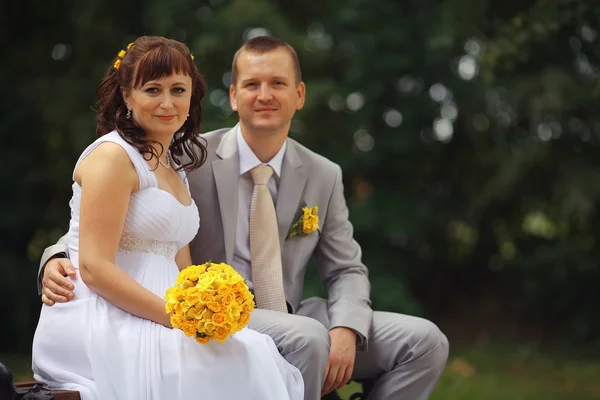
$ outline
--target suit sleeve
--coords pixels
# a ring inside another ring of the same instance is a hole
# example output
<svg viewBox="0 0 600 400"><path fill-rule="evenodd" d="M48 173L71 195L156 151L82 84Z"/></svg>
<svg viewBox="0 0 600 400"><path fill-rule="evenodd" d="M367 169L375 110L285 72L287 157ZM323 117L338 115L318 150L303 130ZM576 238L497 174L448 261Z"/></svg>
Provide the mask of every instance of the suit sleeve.
<svg viewBox="0 0 600 400"><path fill-rule="evenodd" d="M328 309L330 321L330 328L339 327L346 327L354 330L359 335L358 345L359 349L366 349L372 314L370 296L370 284L368 278L368 270L361 260L362 252L360 247L353 237L353 227L349 220L349 213L344 196L341 169L338 165L336 172L335 183L325 219L321 224L321 236L315 253L315 257L321 279L325 284L328 290Z"/></svg>
<svg viewBox="0 0 600 400"><path fill-rule="evenodd" d="M62 237L61 237L57 243L46 248L43 253L40 262L38 273L37 288L38 286L38 294L41 295L42 287L42 280L46 263L51 259L59 257L68 258L68 248L67 243L68 239L66 234Z"/></svg>

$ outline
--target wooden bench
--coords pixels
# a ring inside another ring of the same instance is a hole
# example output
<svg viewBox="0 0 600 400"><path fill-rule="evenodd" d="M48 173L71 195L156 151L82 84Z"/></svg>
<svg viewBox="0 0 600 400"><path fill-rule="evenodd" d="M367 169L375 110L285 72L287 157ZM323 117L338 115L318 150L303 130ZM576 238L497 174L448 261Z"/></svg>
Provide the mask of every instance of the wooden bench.
<svg viewBox="0 0 600 400"><path fill-rule="evenodd" d="M33 381L20 382L15 384L13 382L12 372L5 365L0 362L0 400L20 400L37 385L38 389L41 386L39 382ZM82 400L78 391L56 390L58 391L48 391L56 400ZM360 400L365 399L370 389L370 385L363 381L363 393L356 393L351 396L351 400ZM336 392L333 392L323 398L323 400L336 400L340 399ZM47 391L43 387L41 391Z"/></svg>
<svg viewBox="0 0 600 400"><path fill-rule="evenodd" d="M79 392L73 391L49 391L54 396L56 400L81 400ZM24 391L27 391L32 388L36 384L40 383L33 381L28 382L23 382L15 384L16 387ZM322 400L336 400L341 398L334 392L322 398ZM366 394L362 393L356 393L352 395L351 400L357 400L361 399L366 398Z"/></svg>
<svg viewBox="0 0 600 400"><path fill-rule="evenodd" d="M78 391L56 390L58 391L51 390L50 392L56 400L82 400ZM25 382L17 383L14 385L21 391L25 393L31 389L35 384L39 385L39 383L35 381L29 381Z"/></svg>
<svg viewBox="0 0 600 400"><path fill-rule="evenodd" d="M73 391L49 391L54 396L56 400L81 400L79 392ZM25 392L31 389L34 385L40 383L33 381L23 382L15 384L17 388L22 390ZM351 396L351 400L361 400L366 398L366 394L362 393L356 393ZM330 394L325 396L322 400L337 400L341 398L334 392Z"/></svg>
<svg viewBox="0 0 600 400"><path fill-rule="evenodd" d="M0 362L0 400L21 400L26 396L36 395L40 398L42 398L45 391L54 397L55 400L82 400L78 391L66 391L62 390L56 391L49 391L43 388L38 382L34 381L21 382L16 384L13 383L13 375L9 368ZM50 396L46 396L45 397L50 398Z"/></svg>

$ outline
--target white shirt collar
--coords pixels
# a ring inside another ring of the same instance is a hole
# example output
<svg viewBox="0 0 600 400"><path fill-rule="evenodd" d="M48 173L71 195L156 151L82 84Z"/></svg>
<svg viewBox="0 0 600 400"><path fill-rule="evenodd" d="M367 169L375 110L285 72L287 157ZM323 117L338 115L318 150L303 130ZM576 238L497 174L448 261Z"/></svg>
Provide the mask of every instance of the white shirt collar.
<svg viewBox="0 0 600 400"><path fill-rule="evenodd" d="M243 137L239 124L238 124L236 133L237 137L238 150L240 163L240 176L257 166L263 164L256 156L251 149ZM287 147L287 139L277 154L266 164L272 167L277 177L281 177L281 172L284 155Z"/></svg>

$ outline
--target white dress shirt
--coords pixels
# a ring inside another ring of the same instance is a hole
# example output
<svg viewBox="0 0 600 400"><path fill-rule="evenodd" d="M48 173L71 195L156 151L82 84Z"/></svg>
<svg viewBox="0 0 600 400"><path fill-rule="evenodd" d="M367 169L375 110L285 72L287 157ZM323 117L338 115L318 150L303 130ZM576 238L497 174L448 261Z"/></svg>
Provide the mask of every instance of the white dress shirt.
<svg viewBox="0 0 600 400"><path fill-rule="evenodd" d="M238 186L238 207L235 242L232 263L232 267L245 278L249 287L253 289L251 268L249 223L251 202L254 185L251 175L249 171L256 166L263 164L255 155L245 140L238 124L237 131L237 139L240 168ZM270 165L273 168L274 172L267 185L273 199L274 204L276 204L279 184L283 160L287 145L287 140L278 152L266 165Z"/></svg>

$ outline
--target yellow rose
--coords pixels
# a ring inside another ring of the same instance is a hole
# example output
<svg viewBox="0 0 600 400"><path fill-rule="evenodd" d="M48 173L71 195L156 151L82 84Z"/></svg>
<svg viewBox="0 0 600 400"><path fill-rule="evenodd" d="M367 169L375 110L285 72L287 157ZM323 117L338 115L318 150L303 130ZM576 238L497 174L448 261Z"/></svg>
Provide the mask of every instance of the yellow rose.
<svg viewBox="0 0 600 400"><path fill-rule="evenodd" d="M192 306L188 303L184 301L182 302L178 302L174 304L174 312L179 315L184 315L191 307Z"/></svg>
<svg viewBox="0 0 600 400"><path fill-rule="evenodd" d="M188 267L180 272L177 277L176 282L177 284L182 285L183 283L191 281L192 269L192 267Z"/></svg>
<svg viewBox="0 0 600 400"><path fill-rule="evenodd" d="M230 315L235 318L239 317L239 316L242 311L242 306L238 303L234 301L234 302L230 304L228 308L229 314Z"/></svg>
<svg viewBox="0 0 600 400"><path fill-rule="evenodd" d="M170 316L170 321L171 325L175 328L181 328L183 323L183 319L181 316L173 314L173 315Z"/></svg>
<svg viewBox="0 0 600 400"><path fill-rule="evenodd" d="M207 267L207 271L212 272L220 272L221 268L220 268L219 264L217 264L210 262Z"/></svg>
<svg viewBox="0 0 600 400"><path fill-rule="evenodd" d="M224 343L227 340L228 336L221 336L213 335L212 338L218 342L220 343Z"/></svg>
<svg viewBox="0 0 600 400"><path fill-rule="evenodd" d="M181 296L182 292L181 288L177 286L167 289L165 296L165 300L169 301L170 302L176 302L180 296Z"/></svg>
<svg viewBox="0 0 600 400"><path fill-rule="evenodd" d="M206 329L206 321L202 320L197 320L196 323L196 331L200 333L205 333Z"/></svg>
<svg viewBox="0 0 600 400"><path fill-rule="evenodd" d="M302 232L307 235L319 229L318 205L311 208L305 207L302 208L303 212L302 221Z"/></svg>
<svg viewBox="0 0 600 400"><path fill-rule="evenodd" d="M228 307L232 304L235 299L235 297L232 293L228 293L224 295L223 296L221 300L223 306Z"/></svg>
<svg viewBox="0 0 600 400"><path fill-rule="evenodd" d="M228 320L228 318L226 314L222 312L217 312L219 313L215 313L212 318L213 323L217 326L223 326Z"/></svg>
<svg viewBox="0 0 600 400"><path fill-rule="evenodd" d="M304 233L308 235L318 229L318 216L314 215L308 215L310 216L305 216L303 219L303 227L302 229Z"/></svg>
<svg viewBox="0 0 600 400"><path fill-rule="evenodd" d="M193 287L197 284L196 283L189 280L185 280L180 284L181 288L185 289Z"/></svg>
<svg viewBox="0 0 600 400"><path fill-rule="evenodd" d="M208 321L212 320L212 317L214 314L215 313L208 309L206 309L204 314L203 318Z"/></svg>
<svg viewBox="0 0 600 400"><path fill-rule="evenodd" d="M203 274L205 273L207 268L205 263L200 265L198 265L194 266L196 270L197 270L199 274Z"/></svg>
<svg viewBox="0 0 600 400"><path fill-rule="evenodd" d="M232 292L232 288L227 284L223 284L218 288L217 293L217 294L222 296L228 294Z"/></svg>
<svg viewBox="0 0 600 400"><path fill-rule="evenodd" d="M224 329L231 333L233 333L237 331L237 329L234 330L234 327L238 324L234 322L233 320L230 322L225 322L222 326Z"/></svg>
<svg viewBox="0 0 600 400"><path fill-rule="evenodd" d="M188 336L195 336L196 330L196 325L195 321L184 320L181 328L187 337Z"/></svg>
<svg viewBox="0 0 600 400"><path fill-rule="evenodd" d="M184 315L183 309L181 303L178 302L173 304L173 309L172 311L173 313L181 316L182 315Z"/></svg>
<svg viewBox="0 0 600 400"><path fill-rule="evenodd" d="M216 328L216 327L212 321L207 321L204 326L204 332L208 335L212 335L212 334Z"/></svg>
<svg viewBox="0 0 600 400"><path fill-rule="evenodd" d="M241 327L246 326L248 323L250 319L250 313L246 313L248 312L241 314L239 319L238 321L238 325Z"/></svg>
<svg viewBox="0 0 600 400"><path fill-rule="evenodd" d="M243 325L240 325L237 320L232 320L232 321L229 326L229 330L232 334L238 331L243 328Z"/></svg>
<svg viewBox="0 0 600 400"><path fill-rule="evenodd" d="M304 217L309 216L317 216L318 214L318 206L315 206L311 208L305 207L302 208L304 216Z"/></svg>
<svg viewBox="0 0 600 400"><path fill-rule="evenodd" d="M254 296L249 290L244 292L243 293L243 300L244 302L248 301L252 301L254 300Z"/></svg>
<svg viewBox="0 0 600 400"><path fill-rule="evenodd" d="M202 318L204 313L203 311L201 312L200 312L193 307L186 312L185 316L190 319L194 319L197 320Z"/></svg>
<svg viewBox="0 0 600 400"><path fill-rule="evenodd" d="M223 327L217 327L214 332L214 337L219 343L223 343L229 337L230 333L228 330Z"/></svg>
<svg viewBox="0 0 600 400"><path fill-rule="evenodd" d="M226 327L225 327L220 326L215 329L214 334L220 336L228 336L230 332L229 331Z"/></svg>
<svg viewBox="0 0 600 400"><path fill-rule="evenodd" d="M200 290L196 287L192 287L187 289L183 290L182 294L185 301L190 303L190 304L194 305L199 302L202 294Z"/></svg>
<svg viewBox="0 0 600 400"><path fill-rule="evenodd" d="M255 306L254 301L250 300L247 300L243 302L242 306L243 312L251 312L254 310Z"/></svg>
<svg viewBox="0 0 600 400"><path fill-rule="evenodd" d="M209 271L205 272L207 273L202 274L199 278L197 283L202 287L206 288L210 288L212 286L215 279L215 274Z"/></svg>
<svg viewBox="0 0 600 400"><path fill-rule="evenodd" d="M211 303L215 301L215 299L213 295L209 293L205 292L202 292L200 296L200 301L205 304Z"/></svg>
<svg viewBox="0 0 600 400"><path fill-rule="evenodd" d="M195 270L196 269L192 269L188 271L187 276L187 280L194 283L198 281L200 275L199 271Z"/></svg>
<svg viewBox="0 0 600 400"><path fill-rule="evenodd" d="M215 301L214 301L206 304L207 308L212 311L216 313L222 310L220 304Z"/></svg>
<svg viewBox="0 0 600 400"><path fill-rule="evenodd" d="M236 274L237 274L237 271L231 266L225 263L220 263L219 265L221 269L231 275Z"/></svg>
<svg viewBox="0 0 600 400"><path fill-rule="evenodd" d="M238 293L244 291L246 288L247 290L247 285L242 281L238 282L236 282L233 286L233 290Z"/></svg>
<svg viewBox="0 0 600 400"><path fill-rule="evenodd" d="M203 344L207 344L209 340L209 337L207 336L203 337L196 337L195 339L198 343Z"/></svg>
<svg viewBox="0 0 600 400"><path fill-rule="evenodd" d="M181 284L186 281L196 282L202 274L206 271L206 267L203 265L191 265L180 272L177 279L177 283Z"/></svg>
<svg viewBox="0 0 600 400"><path fill-rule="evenodd" d="M242 305L241 313L249 313L253 311L254 311L254 303L252 302L247 302L249 303L244 302Z"/></svg>

